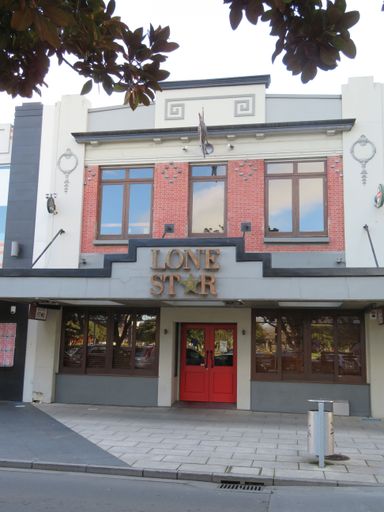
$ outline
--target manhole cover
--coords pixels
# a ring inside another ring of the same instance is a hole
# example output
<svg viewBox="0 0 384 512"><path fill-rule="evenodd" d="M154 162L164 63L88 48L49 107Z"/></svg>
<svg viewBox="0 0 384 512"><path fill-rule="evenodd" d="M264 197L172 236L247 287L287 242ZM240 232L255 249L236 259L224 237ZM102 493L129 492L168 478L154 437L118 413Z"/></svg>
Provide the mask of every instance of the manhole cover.
<svg viewBox="0 0 384 512"><path fill-rule="evenodd" d="M350 459L348 456L340 454L333 454L331 455L325 456L326 461L327 460L334 461L346 461Z"/></svg>
<svg viewBox="0 0 384 512"><path fill-rule="evenodd" d="M264 484L259 482L245 482L243 483L231 481L222 481L219 485L219 489L232 490L255 491L259 491L263 490L264 486Z"/></svg>

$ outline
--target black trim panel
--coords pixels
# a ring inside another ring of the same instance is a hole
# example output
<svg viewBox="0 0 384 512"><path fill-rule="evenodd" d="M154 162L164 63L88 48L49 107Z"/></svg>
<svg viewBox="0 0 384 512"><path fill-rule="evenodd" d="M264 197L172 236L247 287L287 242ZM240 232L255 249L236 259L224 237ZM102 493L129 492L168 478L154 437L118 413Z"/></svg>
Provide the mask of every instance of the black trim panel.
<svg viewBox="0 0 384 512"><path fill-rule="evenodd" d="M231 133L242 136L253 135L258 133L272 135L280 134L305 133L316 133L329 130L332 131L350 131L355 123L355 119L333 119L329 120L301 121L287 122L265 123L238 125L231 125L209 126L209 137L216 137L225 136ZM198 137L198 131L197 127L181 127L179 128L171 128L132 130L100 131L86 132L77 132L71 133L77 143L104 142L122 142L132 140L146 140L155 138L166 139L173 139L181 137Z"/></svg>
<svg viewBox="0 0 384 512"><path fill-rule="evenodd" d="M137 261L137 248L168 247L236 247L236 262L262 262L263 272L263 277L357 277L384 276L384 268L368 268L364 267L344 268L271 268L271 253L257 253L245 252L244 238L200 238L192 239L187 239L133 239L129 241L127 254L104 254L104 267L88 269L81 268L73 269L18 269L6 268L0 269L0 277L83 277L87 278L100 277L111 277L112 269L112 264L121 262L132 263Z"/></svg>

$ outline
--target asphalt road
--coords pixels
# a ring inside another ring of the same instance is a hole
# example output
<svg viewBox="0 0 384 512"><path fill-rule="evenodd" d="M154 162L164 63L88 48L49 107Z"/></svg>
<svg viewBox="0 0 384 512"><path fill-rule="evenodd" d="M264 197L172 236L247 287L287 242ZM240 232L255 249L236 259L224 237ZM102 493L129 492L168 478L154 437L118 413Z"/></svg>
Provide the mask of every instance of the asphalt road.
<svg viewBox="0 0 384 512"><path fill-rule="evenodd" d="M176 512L234 512L238 511L267 512L324 512L383 512L384 488L378 487L289 487L267 488L260 492L233 491L219 489L217 484L193 482L188 482L67 473L2 469L0 473L0 510L6 512Z"/></svg>
<svg viewBox="0 0 384 512"><path fill-rule="evenodd" d="M115 466L126 466L125 463L89 441L30 404L18 404L14 402L0 402L0 459L30 460L61 463L84 464Z"/></svg>

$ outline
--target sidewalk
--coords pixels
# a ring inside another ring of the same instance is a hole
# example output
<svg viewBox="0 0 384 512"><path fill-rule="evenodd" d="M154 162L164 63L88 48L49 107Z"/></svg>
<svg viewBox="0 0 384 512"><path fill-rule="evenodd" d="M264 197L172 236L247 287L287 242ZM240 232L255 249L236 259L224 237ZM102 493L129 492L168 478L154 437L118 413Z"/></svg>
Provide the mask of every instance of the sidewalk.
<svg viewBox="0 0 384 512"><path fill-rule="evenodd" d="M169 408L136 408L105 406L43 404L35 406L126 465L127 473L156 477L217 481L234 479L271 484L307 483L317 485L348 485L353 483L367 485L384 485L384 421L354 417L335 417L335 453L347 456L348 460L327 462L326 469L319 469L314 457L307 453L307 416L302 414L257 413L251 411Z"/></svg>

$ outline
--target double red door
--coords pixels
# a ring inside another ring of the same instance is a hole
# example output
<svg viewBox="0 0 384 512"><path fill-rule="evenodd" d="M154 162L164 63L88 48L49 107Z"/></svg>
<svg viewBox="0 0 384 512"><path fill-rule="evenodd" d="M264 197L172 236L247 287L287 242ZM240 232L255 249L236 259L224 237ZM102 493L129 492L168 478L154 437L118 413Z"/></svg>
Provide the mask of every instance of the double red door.
<svg viewBox="0 0 384 512"><path fill-rule="evenodd" d="M236 324L183 324L182 329L181 355L180 400L204 402L223 402L232 403L236 402Z"/></svg>

